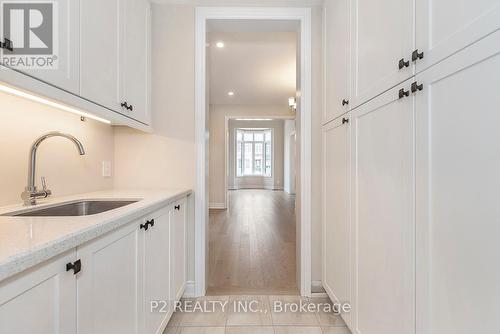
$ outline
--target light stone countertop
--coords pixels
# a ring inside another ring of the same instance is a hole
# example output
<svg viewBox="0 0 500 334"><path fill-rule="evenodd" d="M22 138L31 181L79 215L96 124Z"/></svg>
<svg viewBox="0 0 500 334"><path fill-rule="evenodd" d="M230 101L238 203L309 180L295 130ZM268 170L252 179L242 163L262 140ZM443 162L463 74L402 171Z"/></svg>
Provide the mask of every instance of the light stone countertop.
<svg viewBox="0 0 500 334"><path fill-rule="evenodd" d="M121 200L131 199L140 201L116 209L94 215L69 217L14 217L1 215L26 209L22 204L2 207L0 209L0 281L32 267L53 257L137 219L142 217L190 194L192 190L184 189L168 189L166 190L111 190L40 200L36 206L38 208L49 207L55 204L80 200L104 199Z"/></svg>

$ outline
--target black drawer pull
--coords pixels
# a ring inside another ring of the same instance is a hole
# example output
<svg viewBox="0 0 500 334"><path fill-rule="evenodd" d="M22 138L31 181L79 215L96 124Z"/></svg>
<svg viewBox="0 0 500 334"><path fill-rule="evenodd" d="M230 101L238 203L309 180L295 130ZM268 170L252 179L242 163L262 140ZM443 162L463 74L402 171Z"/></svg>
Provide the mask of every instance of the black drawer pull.
<svg viewBox="0 0 500 334"><path fill-rule="evenodd" d="M402 88L399 90L398 97L399 95L399 99L401 99L405 97L408 97L409 95L409 91L405 91L404 88Z"/></svg>
<svg viewBox="0 0 500 334"><path fill-rule="evenodd" d="M410 61L405 61L405 59L403 58L399 60L398 66L400 70L404 68L405 67L409 67L410 63Z"/></svg>
<svg viewBox="0 0 500 334"><path fill-rule="evenodd" d="M422 91L423 89L423 84L420 84L420 85L416 82L415 82L411 84L411 92L414 93L417 91Z"/></svg>
<svg viewBox="0 0 500 334"><path fill-rule="evenodd" d="M418 49L414 51L413 50L412 57L412 61L414 62L418 59L422 59L424 56L424 52L420 52L419 54Z"/></svg>
<svg viewBox="0 0 500 334"><path fill-rule="evenodd" d="M174 208L176 210L180 210L180 205L175 205Z"/></svg>
<svg viewBox="0 0 500 334"><path fill-rule="evenodd" d="M140 229L145 229L143 230L147 231L149 227L149 222L148 222L144 224L140 224Z"/></svg>
<svg viewBox="0 0 500 334"><path fill-rule="evenodd" d="M132 105L128 105L128 103L126 102L122 102L121 105L121 107L131 111L133 110L133 106Z"/></svg>
<svg viewBox="0 0 500 334"><path fill-rule="evenodd" d="M1 42L0 40L0 48L2 48L12 52L13 50L13 44L11 40L7 38L4 38L4 42Z"/></svg>
<svg viewBox="0 0 500 334"><path fill-rule="evenodd" d="M342 102L342 106L348 105L349 104L349 100L343 99Z"/></svg>
<svg viewBox="0 0 500 334"><path fill-rule="evenodd" d="M81 261L79 258L78 260L72 263L71 262L66 264L66 271L68 271L73 270L75 275L81 271Z"/></svg>
<svg viewBox="0 0 500 334"><path fill-rule="evenodd" d="M151 226L149 227L153 227L155 225L155 221L156 220L152 219L145 224L148 224Z"/></svg>
<svg viewBox="0 0 500 334"><path fill-rule="evenodd" d="M342 120L342 124L344 124L349 123L349 119L347 118L343 118Z"/></svg>

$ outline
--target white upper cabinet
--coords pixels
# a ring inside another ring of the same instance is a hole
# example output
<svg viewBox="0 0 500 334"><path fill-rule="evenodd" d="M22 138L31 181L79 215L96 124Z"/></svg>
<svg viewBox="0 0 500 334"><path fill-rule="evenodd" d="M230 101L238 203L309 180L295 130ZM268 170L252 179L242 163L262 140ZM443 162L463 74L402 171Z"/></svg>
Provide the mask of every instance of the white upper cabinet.
<svg viewBox="0 0 500 334"><path fill-rule="evenodd" d="M121 109L121 112L143 123L149 124L150 115L149 112L149 73L150 59L149 44L150 38L149 36L150 8L148 0L123 0L125 18L123 28L123 37L121 51L122 60L120 74L120 99L121 103L127 103L128 109L125 107Z"/></svg>
<svg viewBox="0 0 500 334"><path fill-rule="evenodd" d="M424 89L416 95L417 111L417 229L417 270L418 322L419 334L432 334L453 333L458 334L498 332L498 311L500 307L500 270L498 266L500 225L500 207L498 203L498 191L500 187L500 143L498 134L500 95L500 30L416 76L416 80Z"/></svg>
<svg viewBox="0 0 500 334"><path fill-rule="evenodd" d="M324 126L323 131L323 230L323 286L333 302L351 302L350 285L350 228L351 224L350 217L350 138L349 113L347 115ZM349 323L349 314L343 314L344 319Z"/></svg>
<svg viewBox="0 0 500 334"><path fill-rule="evenodd" d="M415 334L415 236L414 133L414 99L409 90L409 80L352 111L352 130L351 141L353 150L352 155L352 200L353 204L352 219L353 288L352 306L354 319L351 328L354 334L368 333L373 334ZM403 89L402 98L398 98L399 89Z"/></svg>
<svg viewBox="0 0 500 334"><path fill-rule="evenodd" d="M50 62L53 66L45 65L37 69L30 69L23 67L13 66L13 68L57 87L75 94L79 94L79 13L80 0L54 0L53 5L52 27L57 30L53 31L51 38L53 55L40 55L40 58L46 59L48 65ZM26 35L12 30L9 37L12 41L15 48L32 46L31 43L36 43L38 38L35 34L30 36L34 39L24 40ZM50 42L40 39L36 45L45 45L50 46ZM11 20L20 19L12 11ZM4 51L4 55L8 57L9 51ZM23 11L17 11L18 15L23 15ZM42 20L48 20L50 19L42 16ZM39 55L26 55L30 57Z"/></svg>
<svg viewBox="0 0 500 334"><path fill-rule="evenodd" d="M352 56L351 97L350 106L355 107L411 77L415 67L411 61L411 54L414 49L415 32L414 27L414 5L413 0L358 0L352 1L351 20L351 46ZM400 69L399 63L402 59L402 68Z"/></svg>
<svg viewBox="0 0 500 334"><path fill-rule="evenodd" d="M125 23L121 22L123 9L123 1L117 0L83 0L81 3L80 15L81 27L81 57L80 61L81 79L81 96L99 104L112 110L117 111L121 110L119 99L119 71L122 58L120 51L121 38L120 29Z"/></svg>
<svg viewBox="0 0 500 334"><path fill-rule="evenodd" d="M150 117L149 112L149 54L149 31L150 15L149 2L145 0L111 0L107 1L93 0L84 0L81 7L82 35L81 72L81 92L82 96L121 114L145 124L149 124Z"/></svg>
<svg viewBox="0 0 500 334"><path fill-rule="evenodd" d="M424 57L416 61L417 69L419 72L475 42L500 28L500 1L496 0L479 0L475 1L467 0L422 0L416 2L416 23L417 27L416 36L416 46L420 52L424 51Z"/></svg>
<svg viewBox="0 0 500 334"><path fill-rule="evenodd" d="M343 114L349 109L350 87L350 0L325 1L325 62L325 105L323 119L323 124Z"/></svg>

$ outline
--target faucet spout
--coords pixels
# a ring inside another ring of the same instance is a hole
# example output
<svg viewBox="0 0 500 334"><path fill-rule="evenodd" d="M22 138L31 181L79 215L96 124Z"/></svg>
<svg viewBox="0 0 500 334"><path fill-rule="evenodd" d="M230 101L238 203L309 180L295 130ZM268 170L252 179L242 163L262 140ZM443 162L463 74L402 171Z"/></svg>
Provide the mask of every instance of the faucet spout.
<svg viewBox="0 0 500 334"><path fill-rule="evenodd" d="M47 198L50 194L50 190L45 189L41 192L37 192L37 189L35 184L36 158L37 150L41 143L47 139L53 137L62 137L72 141L75 145L80 155L85 155L85 151L83 146L81 142L75 137L71 135L62 132L54 131L55 132L50 132L41 136L35 140L31 147L29 158L28 173L28 182L27 186L25 190L21 196L24 201L25 205L36 205L36 198L41 197Z"/></svg>

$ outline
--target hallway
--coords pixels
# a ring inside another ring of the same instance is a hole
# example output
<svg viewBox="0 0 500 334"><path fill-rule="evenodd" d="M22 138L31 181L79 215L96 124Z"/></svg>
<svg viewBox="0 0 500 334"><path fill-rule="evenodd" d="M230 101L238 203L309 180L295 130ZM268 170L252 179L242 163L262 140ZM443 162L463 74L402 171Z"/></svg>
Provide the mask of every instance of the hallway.
<svg viewBox="0 0 500 334"><path fill-rule="evenodd" d="M295 197L282 191L258 190L229 190L229 210L210 210L209 268L208 295L253 294L298 294L296 283L296 242L295 219Z"/></svg>

